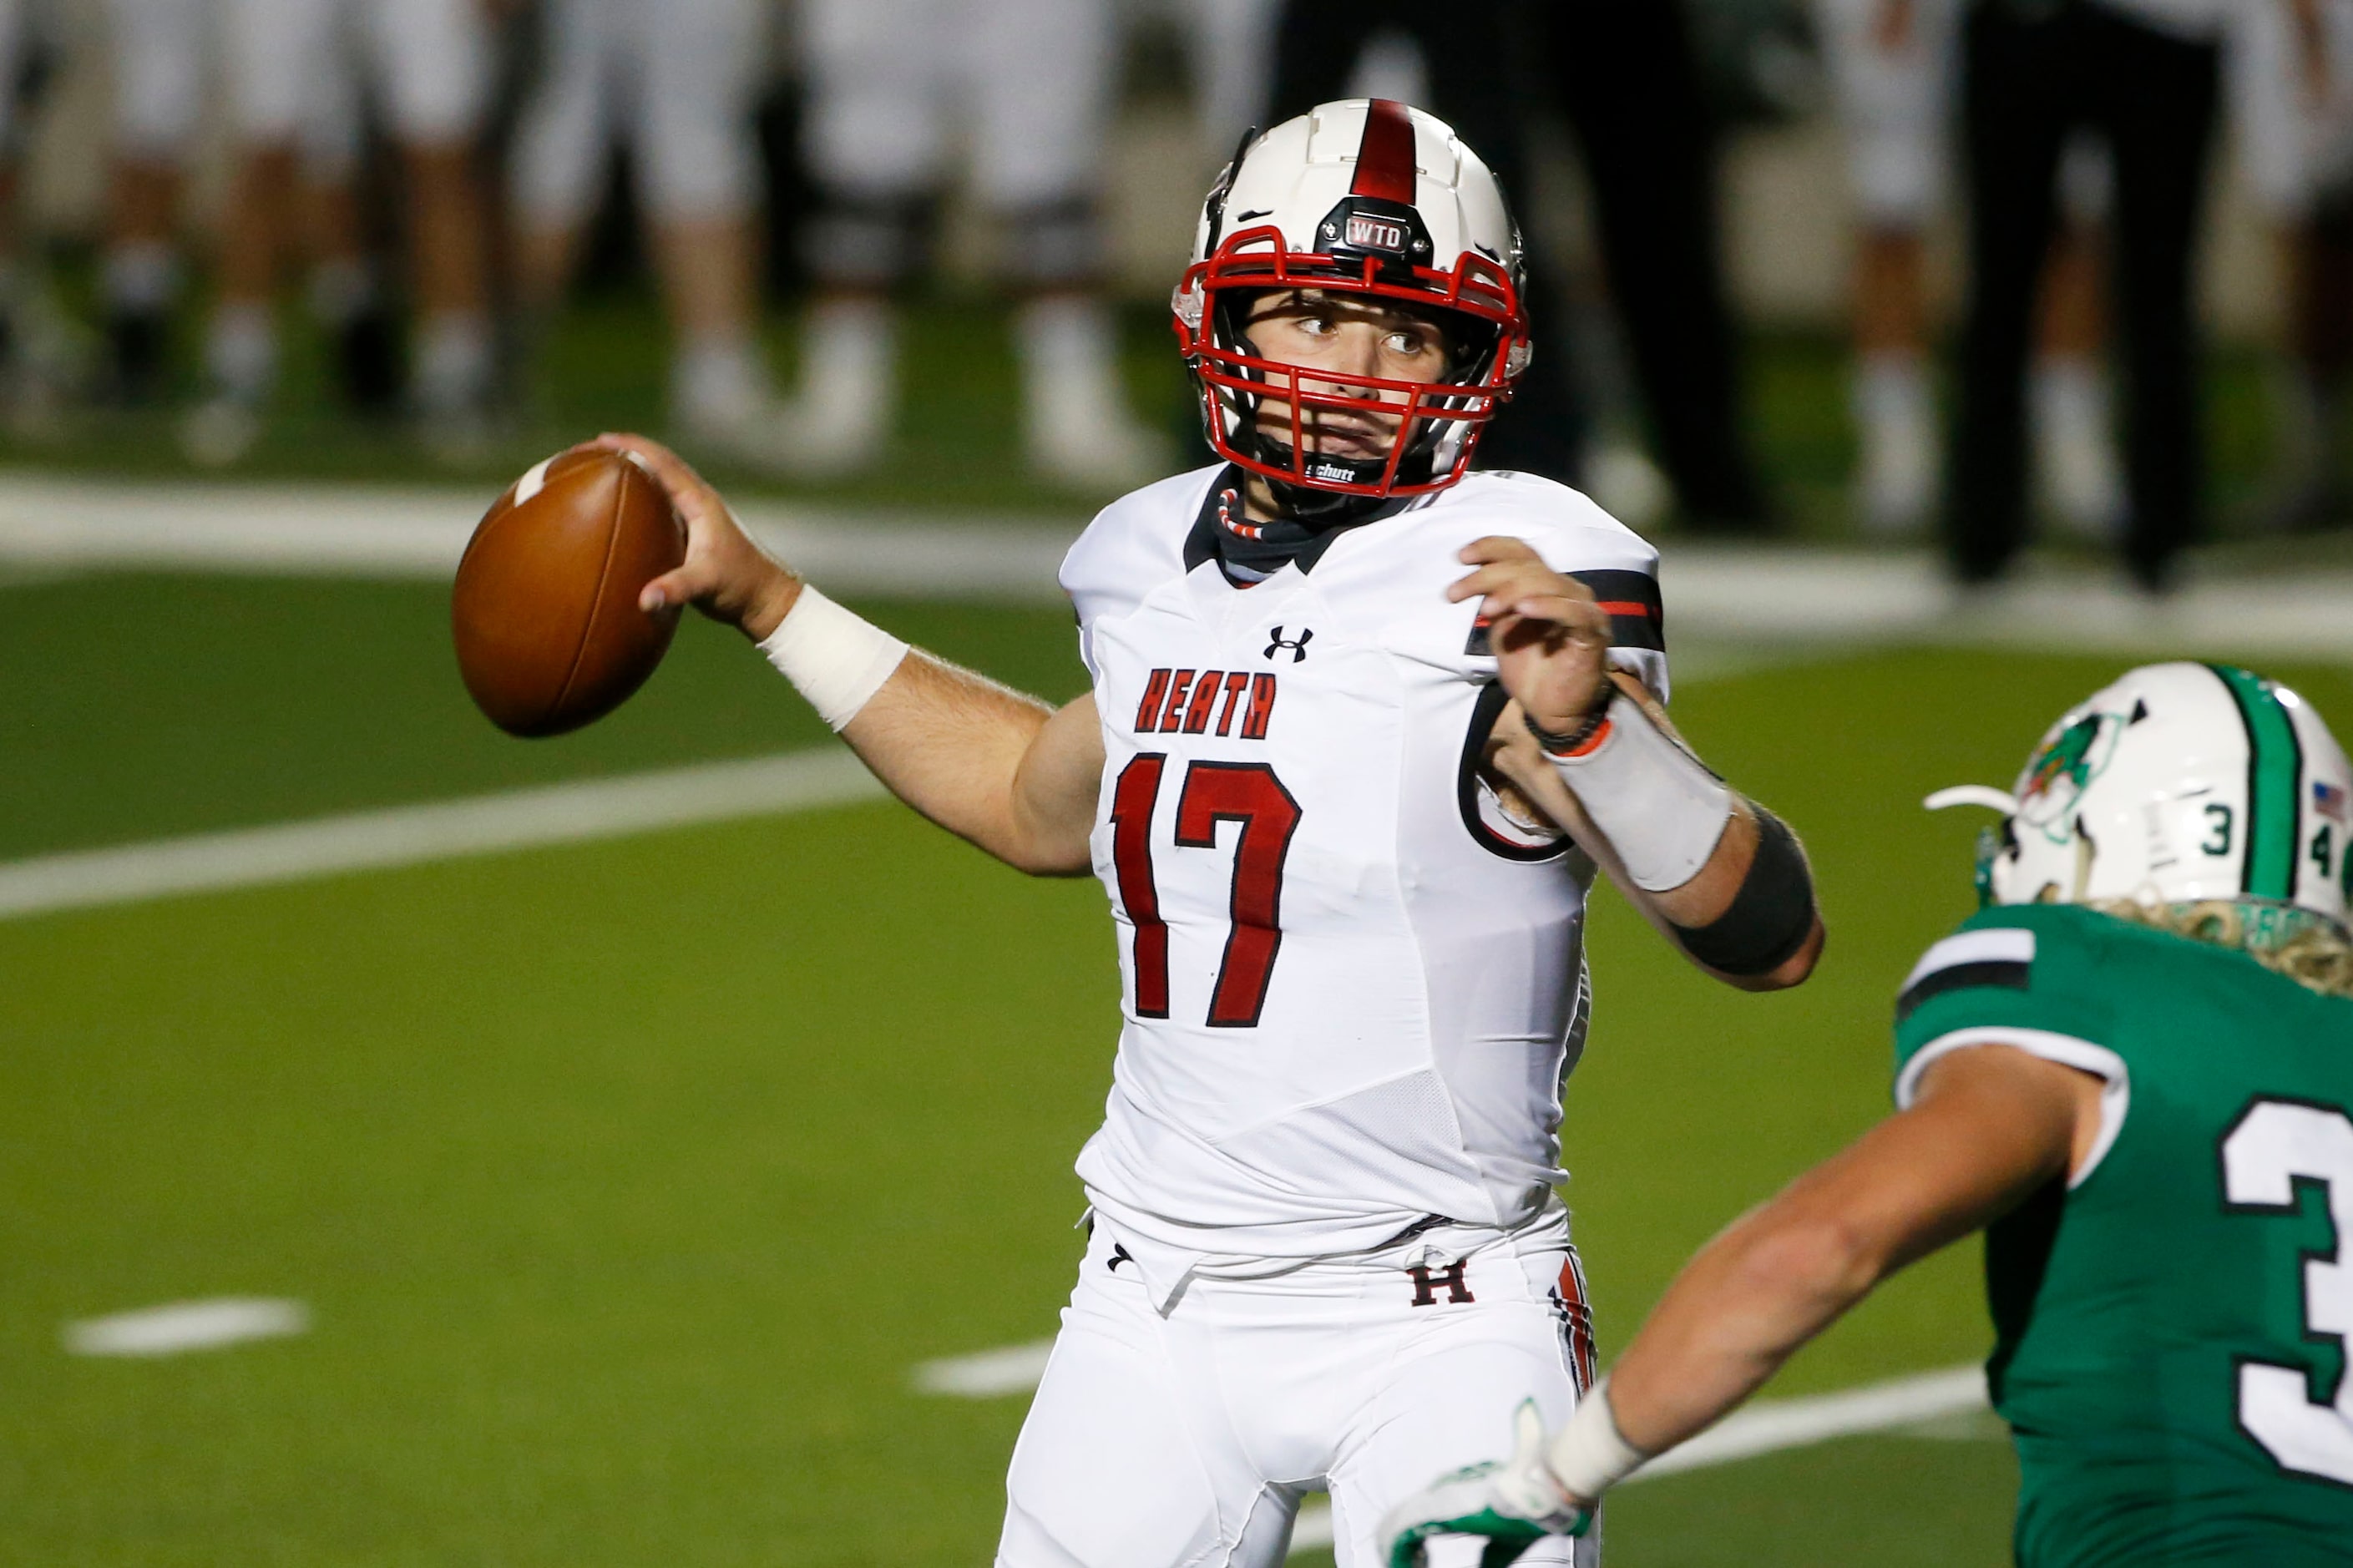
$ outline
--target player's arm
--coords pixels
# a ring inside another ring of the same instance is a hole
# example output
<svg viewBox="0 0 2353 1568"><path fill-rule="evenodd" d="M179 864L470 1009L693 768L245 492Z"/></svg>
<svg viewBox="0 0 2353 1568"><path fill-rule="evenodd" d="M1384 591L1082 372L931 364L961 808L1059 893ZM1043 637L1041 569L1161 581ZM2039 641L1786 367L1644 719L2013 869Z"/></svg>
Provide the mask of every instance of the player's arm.
<svg viewBox="0 0 2353 1568"><path fill-rule="evenodd" d="M712 618L737 626L784 669L882 783L922 815L1020 869L1040 875L1077 875L1091 868L1090 844L1103 754L1092 694L1058 709L897 641L816 594L787 565L772 558L742 530L717 492L668 448L637 436L607 436L596 445L636 454L665 489L689 529L683 564L647 584L640 600L645 608L691 602Z"/></svg>
<svg viewBox="0 0 2353 1568"><path fill-rule="evenodd" d="M1728 984L1767 991L1797 984L1811 972L1825 940L1805 856L1787 825L1708 772L1683 744L1658 701L1633 676L1609 668L1609 620L1585 585L1555 571L1521 540L1488 537L1464 549L1461 559L1476 568L1449 589L1454 601L1482 598L1501 679L1513 698L1490 742L1490 763L1535 806L1587 848L1638 909L1694 963Z"/></svg>
<svg viewBox="0 0 2353 1568"><path fill-rule="evenodd" d="M1521 1541L1545 1531L1579 1531L1601 1493L1648 1458L1695 1436L1743 1401L1793 1353L1898 1269L1996 1219L2090 1156L2101 1126L2100 1080L2012 1047L1991 1044L1957 1050L1928 1067L1914 1103L1728 1227L1687 1263L1611 1371L1557 1434L1546 1438L1526 1406L1518 1450L1510 1460L1441 1484L1398 1506L1382 1527L1397 1564L1415 1563L1421 1541L1435 1533L1472 1533Z"/></svg>
<svg viewBox="0 0 2353 1568"><path fill-rule="evenodd" d="M1733 1224L1690 1261L1650 1315L1609 1375L1609 1402L1621 1438L1644 1454L1660 1452L1704 1430L1756 1390L1790 1355L1902 1267L1986 1226L2088 1158L2100 1132L2102 1079L2010 1047L1992 1043L1956 1050L1928 1066L1913 1103Z"/></svg>

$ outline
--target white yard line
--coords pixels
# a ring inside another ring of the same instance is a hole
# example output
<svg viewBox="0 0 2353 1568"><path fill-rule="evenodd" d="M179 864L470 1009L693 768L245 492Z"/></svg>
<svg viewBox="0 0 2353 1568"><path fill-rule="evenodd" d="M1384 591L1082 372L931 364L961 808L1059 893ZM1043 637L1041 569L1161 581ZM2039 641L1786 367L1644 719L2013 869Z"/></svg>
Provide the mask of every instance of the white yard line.
<svg viewBox="0 0 2353 1568"><path fill-rule="evenodd" d="M827 749L718 763L0 862L0 921L56 911L303 879L543 846L596 840L688 825L813 809L883 796L885 789L845 749ZM1729 652L1706 656L1686 685L1746 671L1769 661Z"/></svg>
<svg viewBox="0 0 2353 1568"><path fill-rule="evenodd" d="M1834 1394L1757 1402L1732 1414L1717 1426L1651 1461L1629 1479L1629 1484L1844 1437L1910 1427L1989 1408L1983 1370L1974 1363L1865 1385ZM1043 1373L1053 1341L1046 1340L921 1363L913 1371L912 1383L920 1393L987 1399L1034 1391ZM1328 1504L1303 1508L1293 1529L1293 1552L1331 1546L1333 1524Z"/></svg>
<svg viewBox="0 0 2353 1568"><path fill-rule="evenodd" d="M2343 570L2257 576L2203 574L2168 602L2155 605L2121 586L2105 568L2031 565L2016 584L1996 592L1960 595L1944 582L1938 558L1926 549L1905 552L1694 544L1668 540L1663 546L1662 584L1670 633L1752 643L1828 645L1907 642L2199 655L2353 658L2353 574ZM0 475L0 572L153 568L234 573L447 581L489 497L479 489L124 481ZM1060 604L1056 568L1084 517L923 513L747 501L738 510L754 531L819 582L848 594Z"/></svg>
<svg viewBox="0 0 2353 1568"><path fill-rule="evenodd" d="M1054 1341L1047 1339L976 1353L922 1363L913 1371L911 1382L917 1392L955 1397L988 1398L1032 1392L1041 1381Z"/></svg>
<svg viewBox="0 0 2353 1568"><path fill-rule="evenodd" d="M34 569L149 568L369 579L448 581L491 493L477 489L308 485L148 483L0 476L0 566ZM809 574L849 594L1062 602L1055 579L1061 556L1085 520L995 515L965 518L798 507L754 500L737 509L752 531Z"/></svg>
<svg viewBox="0 0 2353 1568"><path fill-rule="evenodd" d="M300 1335L310 1328L310 1312L303 1302L290 1300L234 1298L177 1302L66 1323L61 1331L62 1345L70 1353L82 1356L151 1358L219 1348L257 1340Z"/></svg>
<svg viewBox="0 0 2353 1568"><path fill-rule="evenodd" d="M1987 1384L1981 1366L1975 1363L1873 1384L1830 1394L1759 1402L1740 1409L1712 1428L1646 1464L1631 1479L1648 1479L1847 1436L1900 1428L1958 1413L1988 1408Z"/></svg>
<svg viewBox="0 0 2353 1568"><path fill-rule="evenodd" d="M1670 649L1678 631L1713 638L1825 645L1911 643L2126 653L2157 651L2185 658L2218 655L2353 658L2353 574L2336 569L2294 575L2204 575L2166 601L2154 602L2123 586L2104 568L2031 568L2000 588L1961 593L1944 580L1938 559L1925 552L1890 553L1758 547L1681 549L1670 542L1662 551L1661 575Z"/></svg>
<svg viewBox="0 0 2353 1568"><path fill-rule="evenodd" d="M830 749L692 766L0 863L0 921L56 911L275 883L544 846L582 842L701 823L817 809L881 796L884 790L849 751Z"/></svg>

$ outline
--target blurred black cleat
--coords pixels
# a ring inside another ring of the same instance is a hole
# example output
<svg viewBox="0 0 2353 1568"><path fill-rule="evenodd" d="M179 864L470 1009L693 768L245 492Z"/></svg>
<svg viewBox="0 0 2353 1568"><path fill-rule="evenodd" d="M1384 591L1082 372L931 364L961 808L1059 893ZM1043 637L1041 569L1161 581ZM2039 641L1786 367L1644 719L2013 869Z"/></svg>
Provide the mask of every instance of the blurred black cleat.
<svg viewBox="0 0 2353 1568"><path fill-rule="evenodd" d="M110 316L106 324L107 363L102 390L107 400L126 407L153 406L164 398L169 340L169 319L161 311L118 310Z"/></svg>
<svg viewBox="0 0 2353 1568"><path fill-rule="evenodd" d="M396 410L402 389L401 334L398 323L387 310L373 306L353 313L334 332L338 373L344 397L354 411L370 416L389 416Z"/></svg>

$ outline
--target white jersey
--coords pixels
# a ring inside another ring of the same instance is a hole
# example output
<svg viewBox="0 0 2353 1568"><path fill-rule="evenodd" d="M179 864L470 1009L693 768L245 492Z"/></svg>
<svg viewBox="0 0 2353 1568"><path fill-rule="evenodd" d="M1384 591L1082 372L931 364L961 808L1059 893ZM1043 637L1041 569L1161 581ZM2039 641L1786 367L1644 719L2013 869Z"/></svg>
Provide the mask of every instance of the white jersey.
<svg viewBox="0 0 2353 1568"><path fill-rule="evenodd" d="M1212 467L1145 488L1103 511L1062 565L1101 717L1107 762L1092 849L1117 922L1125 1016L1105 1121L1077 1163L1090 1199L1138 1248L1142 1268L1163 1297L1194 1267L1214 1271L1371 1248L1434 1216L1498 1229L1528 1222L1558 1180L1559 1084L1581 1048L1588 1008L1581 933L1594 863L1564 837L1508 817L1477 773L1484 736L1504 700L1475 604L1446 601L1462 547L1485 534L1514 535L1593 588L1613 615L1619 663L1666 692L1654 550L1579 493L1532 476L1478 472L1387 519L1335 533L1319 555L1245 589L1228 582L1211 553L1219 508L1238 505L1228 469Z"/></svg>

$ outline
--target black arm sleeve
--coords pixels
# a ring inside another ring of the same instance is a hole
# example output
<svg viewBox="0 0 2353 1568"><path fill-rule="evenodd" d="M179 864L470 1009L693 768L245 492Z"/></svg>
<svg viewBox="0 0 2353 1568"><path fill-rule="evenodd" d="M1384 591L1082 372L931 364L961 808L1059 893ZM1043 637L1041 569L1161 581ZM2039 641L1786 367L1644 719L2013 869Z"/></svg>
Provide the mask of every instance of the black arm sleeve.
<svg viewBox="0 0 2353 1568"><path fill-rule="evenodd" d="M1814 893L1809 867L1793 834L1776 816L1751 801L1758 829L1758 842L1752 863L1730 906L1715 921L1700 927L1674 926L1678 938L1694 959L1724 973L1745 977L1769 973L1796 954L1810 934L1815 920Z"/></svg>

